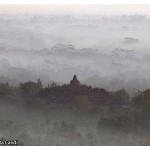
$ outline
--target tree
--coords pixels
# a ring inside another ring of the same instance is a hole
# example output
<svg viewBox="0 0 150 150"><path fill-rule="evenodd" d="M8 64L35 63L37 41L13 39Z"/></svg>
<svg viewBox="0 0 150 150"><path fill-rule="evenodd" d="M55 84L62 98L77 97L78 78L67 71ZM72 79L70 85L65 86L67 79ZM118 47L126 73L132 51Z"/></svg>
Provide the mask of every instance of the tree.
<svg viewBox="0 0 150 150"><path fill-rule="evenodd" d="M54 88L58 86L56 82L52 81L54 82L48 84L48 88Z"/></svg>
<svg viewBox="0 0 150 150"><path fill-rule="evenodd" d="M41 82L39 78L37 81L38 82L27 81L29 82L21 83L19 87L21 91L21 95L22 94L25 96L34 96L41 90L42 90L43 87Z"/></svg>
<svg viewBox="0 0 150 150"><path fill-rule="evenodd" d="M148 89L144 91L142 92L141 92L132 98L132 104L136 111L142 112L144 114L150 114L150 89Z"/></svg>
<svg viewBox="0 0 150 150"><path fill-rule="evenodd" d="M129 94L123 89L120 90L115 92L112 92L111 95L111 103L114 104L125 104L129 102Z"/></svg>
<svg viewBox="0 0 150 150"><path fill-rule="evenodd" d="M11 92L11 91L8 83L0 83L0 96L6 96L12 93Z"/></svg>

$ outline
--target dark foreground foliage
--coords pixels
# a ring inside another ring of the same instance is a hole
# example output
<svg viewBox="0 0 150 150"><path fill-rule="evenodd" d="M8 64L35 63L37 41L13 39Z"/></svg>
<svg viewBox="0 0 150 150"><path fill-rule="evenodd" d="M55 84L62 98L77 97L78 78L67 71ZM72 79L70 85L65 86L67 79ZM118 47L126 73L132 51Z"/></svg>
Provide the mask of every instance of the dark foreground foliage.
<svg viewBox="0 0 150 150"><path fill-rule="evenodd" d="M90 86L82 85L78 87L71 87L69 84L60 86L55 83L50 84L46 87L43 86L40 80L35 81L37 82L30 81L23 83L21 83L19 87L10 87L8 83L1 83L0 86L0 132L2 137L6 139L18 139L18 145L149 145L150 133L150 94L150 89L142 92L131 98L127 92L123 89L115 92L109 92L100 88L94 88Z"/></svg>

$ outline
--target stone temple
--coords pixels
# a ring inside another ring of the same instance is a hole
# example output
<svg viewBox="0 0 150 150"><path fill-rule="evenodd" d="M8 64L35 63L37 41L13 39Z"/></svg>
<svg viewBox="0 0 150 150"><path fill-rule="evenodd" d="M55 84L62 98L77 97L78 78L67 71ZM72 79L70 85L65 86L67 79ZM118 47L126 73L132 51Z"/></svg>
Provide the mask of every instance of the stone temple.
<svg viewBox="0 0 150 150"><path fill-rule="evenodd" d="M70 86L75 87L79 87L80 85L80 81L78 80L76 75L74 75L72 80L70 82Z"/></svg>

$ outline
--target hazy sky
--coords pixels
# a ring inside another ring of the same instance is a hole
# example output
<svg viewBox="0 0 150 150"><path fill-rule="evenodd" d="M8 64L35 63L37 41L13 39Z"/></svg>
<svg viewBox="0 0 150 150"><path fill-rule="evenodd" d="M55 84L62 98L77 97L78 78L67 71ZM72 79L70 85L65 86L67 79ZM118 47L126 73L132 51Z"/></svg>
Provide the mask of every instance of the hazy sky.
<svg viewBox="0 0 150 150"><path fill-rule="evenodd" d="M36 13L42 14L40 13L53 14L60 15L60 14L64 15L65 14L75 14L80 15L80 14L102 15L118 15L127 14L125 15L135 14L150 15L150 5L131 5L133 4L127 5L92 5L88 4L84 5L17 5L13 4L15 5L0 5L0 13Z"/></svg>
<svg viewBox="0 0 150 150"><path fill-rule="evenodd" d="M49 81L61 81L68 83L74 74L77 74L80 80L89 81L88 83L102 88L115 90L123 88L130 89L138 89L138 90L150 88L150 60L149 62L150 54L149 38L150 32L150 16L150 5L0 5L0 76L7 77L5 81L12 78L12 84L40 78L45 84ZM57 15L59 16L51 16L51 14ZM0 78L2 82L5 78ZM128 15L123 17L122 14ZM91 15L99 15L97 16L89 16ZM71 13L74 15L70 17Z"/></svg>

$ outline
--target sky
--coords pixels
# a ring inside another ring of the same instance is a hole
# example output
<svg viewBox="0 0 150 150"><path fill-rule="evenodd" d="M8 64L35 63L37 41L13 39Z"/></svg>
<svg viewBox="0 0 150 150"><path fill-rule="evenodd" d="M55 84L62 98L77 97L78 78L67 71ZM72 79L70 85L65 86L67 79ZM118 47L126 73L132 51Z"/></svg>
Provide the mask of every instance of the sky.
<svg viewBox="0 0 150 150"><path fill-rule="evenodd" d="M97 5L93 4L79 5L59 5L61 4L53 5L34 5L36 4L28 5L16 5L18 4L9 5L11 4L7 5L1 4L0 7L0 13L3 14L7 14L11 13L12 14L21 13L25 13L34 14L32 13L41 14L45 14L64 15L68 14L85 15L120 15L124 14L128 15L137 14L146 15L150 15L150 5L143 4L143 5L134 4L122 5L114 5L116 4L110 5Z"/></svg>

